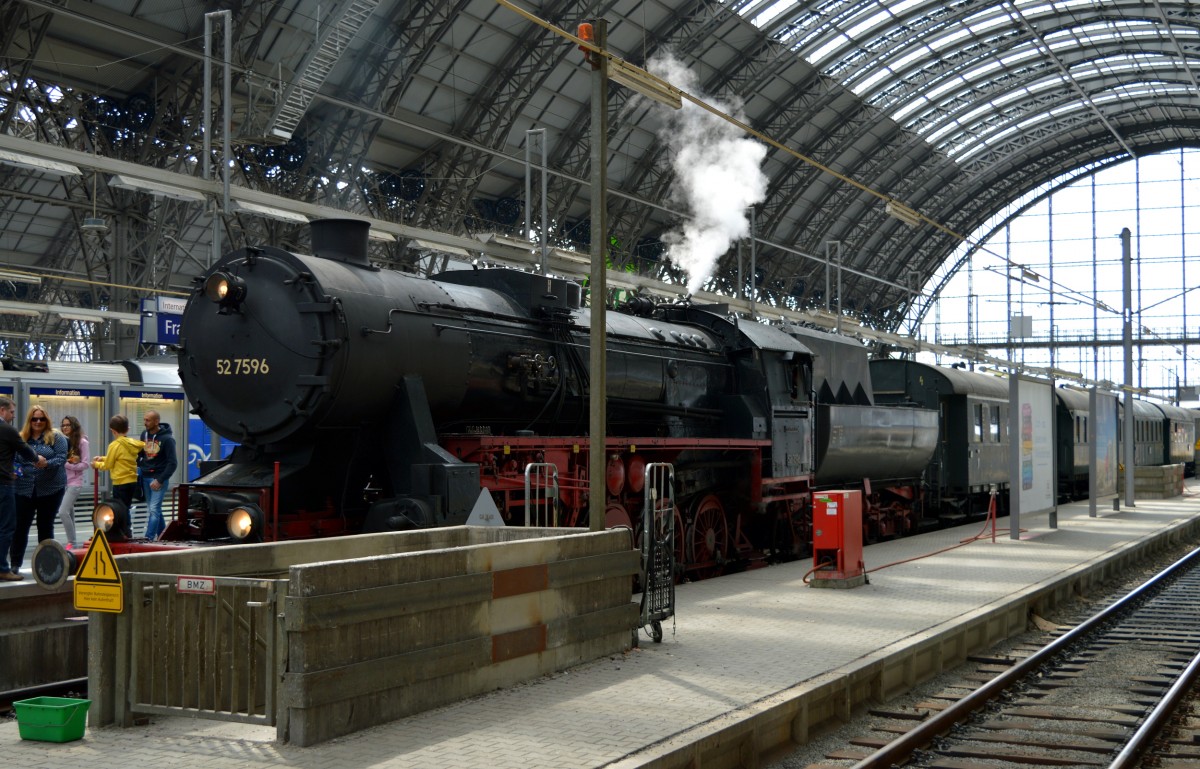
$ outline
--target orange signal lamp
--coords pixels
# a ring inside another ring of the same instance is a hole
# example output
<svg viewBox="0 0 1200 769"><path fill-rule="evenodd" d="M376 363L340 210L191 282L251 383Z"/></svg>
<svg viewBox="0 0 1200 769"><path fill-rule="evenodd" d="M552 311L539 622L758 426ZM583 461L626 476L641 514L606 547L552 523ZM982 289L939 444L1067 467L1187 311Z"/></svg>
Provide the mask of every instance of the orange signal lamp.
<svg viewBox="0 0 1200 769"><path fill-rule="evenodd" d="M577 37L586 42L595 44L595 33L593 24L589 22L581 22L577 28ZM596 62L593 58L595 52L584 46L579 46L579 48L584 54L586 62L595 66Z"/></svg>

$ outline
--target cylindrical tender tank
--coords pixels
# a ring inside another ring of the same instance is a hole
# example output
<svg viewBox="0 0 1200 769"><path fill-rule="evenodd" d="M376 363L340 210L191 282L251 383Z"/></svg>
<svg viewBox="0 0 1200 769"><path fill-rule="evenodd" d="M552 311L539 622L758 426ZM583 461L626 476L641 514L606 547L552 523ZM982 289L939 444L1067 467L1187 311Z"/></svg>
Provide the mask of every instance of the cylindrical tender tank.
<svg viewBox="0 0 1200 769"><path fill-rule="evenodd" d="M820 486L841 482L859 482L864 478L884 480L915 478L922 474L937 448L938 432L938 413L934 410L917 408L818 404L816 432L817 482Z"/></svg>

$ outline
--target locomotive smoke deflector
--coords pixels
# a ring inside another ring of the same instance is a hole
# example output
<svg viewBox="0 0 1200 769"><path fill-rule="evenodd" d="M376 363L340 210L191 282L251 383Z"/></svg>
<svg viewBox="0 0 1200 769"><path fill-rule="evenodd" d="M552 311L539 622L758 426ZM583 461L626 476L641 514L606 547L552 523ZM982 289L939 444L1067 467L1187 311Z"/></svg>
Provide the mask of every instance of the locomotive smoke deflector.
<svg viewBox="0 0 1200 769"><path fill-rule="evenodd" d="M370 222L351 219L323 219L310 222L311 242L314 255L347 264L370 268L368 249Z"/></svg>

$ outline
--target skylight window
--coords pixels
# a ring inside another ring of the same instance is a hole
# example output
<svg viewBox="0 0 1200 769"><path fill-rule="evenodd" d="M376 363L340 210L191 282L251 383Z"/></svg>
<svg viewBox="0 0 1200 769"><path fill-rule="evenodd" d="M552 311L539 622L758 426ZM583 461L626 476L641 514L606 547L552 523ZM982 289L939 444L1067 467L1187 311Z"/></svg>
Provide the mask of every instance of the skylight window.
<svg viewBox="0 0 1200 769"><path fill-rule="evenodd" d="M889 67L895 71L903 71L912 63L930 58L930 51L922 46L919 46L897 60L889 62Z"/></svg>
<svg viewBox="0 0 1200 769"><path fill-rule="evenodd" d="M910 114L916 110L933 103L930 99L923 95L917 95L916 97L893 112L893 117L896 121L901 122Z"/></svg>
<svg viewBox="0 0 1200 769"><path fill-rule="evenodd" d="M852 42L845 34L838 34L834 39L821 46L816 50L807 58L813 66L820 68L826 60L838 50Z"/></svg>
<svg viewBox="0 0 1200 769"><path fill-rule="evenodd" d="M888 78L895 75L888 67L883 67L878 70L865 79L854 85L853 92L857 95L861 95L865 92L871 90L875 85Z"/></svg>
<svg viewBox="0 0 1200 769"><path fill-rule="evenodd" d="M926 96L931 99L935 100L948 93L965 89L970 87L970 83L961 75L957 75L947 79L947 82L925 92Z"/></svg>
<svg viewBox="0 0 1200 769"><path fill-rule="evenodd" d="M940 37L926 41L929 48L935 51L941 51L951 47L960 41L970 37L971 30L958 28Z"/></svg>
<svg viewBox="0 0 1200 769"><path fill-rule="evenodd" d="M988 10L970 17L964 21L964 25L968 28L977 36L984 36L985 33L991 30L1010 25L1011 21L1007 15L998 12L994 9L988 9Z"/></svg>
<svg viewBox="0 0 1200 769"><path fill-rule="evenodd" d="M776 18L784 12L794 6L793 0L782 0L782 1L774 3L765 8L752 19L752 23L759 27L764 26Z"/></svg>

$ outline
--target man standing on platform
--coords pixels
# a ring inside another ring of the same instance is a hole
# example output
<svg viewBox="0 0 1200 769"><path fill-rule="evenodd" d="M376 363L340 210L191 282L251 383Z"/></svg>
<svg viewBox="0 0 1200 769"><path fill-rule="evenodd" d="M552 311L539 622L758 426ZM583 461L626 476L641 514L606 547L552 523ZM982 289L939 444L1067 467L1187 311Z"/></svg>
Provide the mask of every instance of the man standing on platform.
<svg viewBox="0 0 1200 769"><path fill-rule="evenodd" d="M21 581L23 576L9 569L8 557L16 522L16 515L14 458L19 455L39 468L44 468L47 464L45 457L40 456L30 448L20 434L10 423L15 414L15 404L9 397L0 396L0 581Z"/></svg>
<svg viewBox="0 0 1200 769"><path fill-rule="evenodd" d="M140 437L146 444L138 460L148 514L145 538L152 540L158 539L166 527L162 513L162 504L171 478L177 469L176 446L170 425L160 421L159 412L151 410L145 413L143 421L145 429Z"/></svg>

